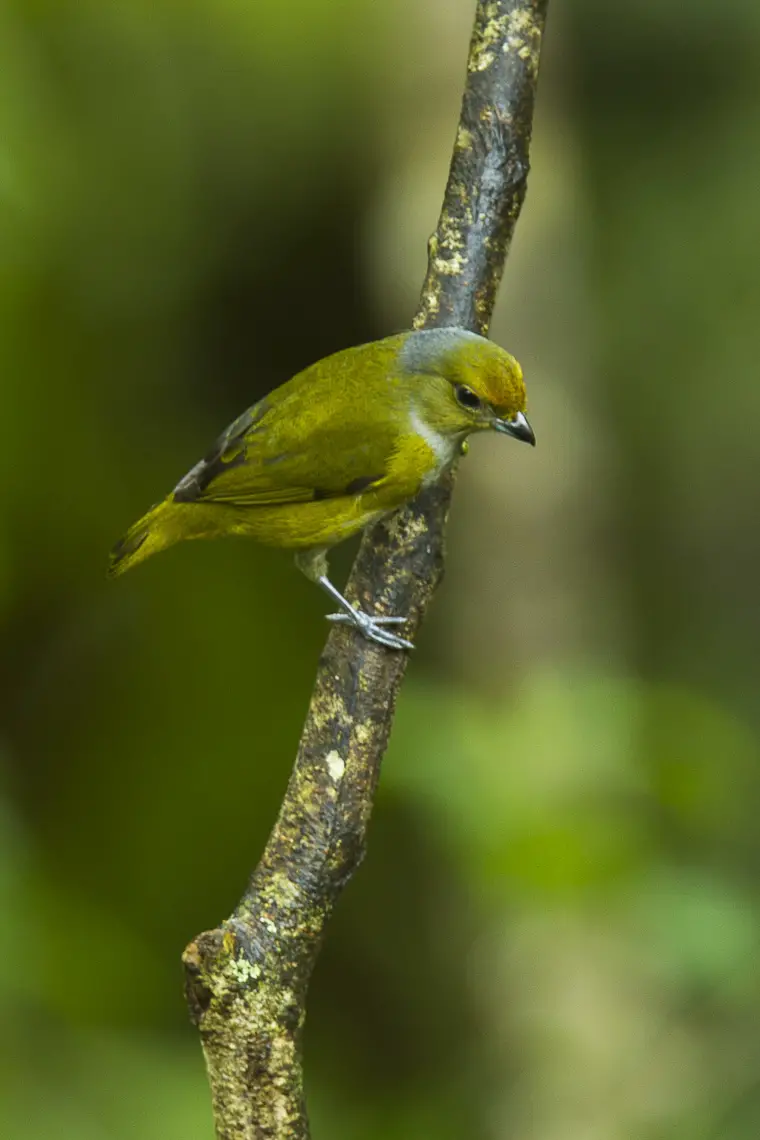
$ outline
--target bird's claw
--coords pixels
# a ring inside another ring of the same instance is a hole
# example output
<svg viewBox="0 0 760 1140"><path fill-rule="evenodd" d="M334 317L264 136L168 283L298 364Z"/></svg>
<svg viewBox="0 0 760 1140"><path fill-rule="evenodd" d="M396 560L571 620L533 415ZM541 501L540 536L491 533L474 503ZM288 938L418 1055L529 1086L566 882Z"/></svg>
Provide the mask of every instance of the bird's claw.
<svg viewBox="0 0 760 1140"><path fill-rule="evenodd" d="M409 650L413 648L413 643L389 631L382 628L383 626L404 624L405 618L398 616L382 616L372 617L358 610L354 609L352 613L335 613L326 615L328 621L338 624L347 624L353 626L369 640L389 648Z"/></svg>

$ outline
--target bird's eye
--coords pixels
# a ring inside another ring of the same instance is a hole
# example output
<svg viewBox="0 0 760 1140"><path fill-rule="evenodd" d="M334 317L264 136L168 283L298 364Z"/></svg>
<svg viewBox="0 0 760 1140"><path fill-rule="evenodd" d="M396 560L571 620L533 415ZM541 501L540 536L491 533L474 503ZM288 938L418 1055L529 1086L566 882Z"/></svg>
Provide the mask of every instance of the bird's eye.
<svg viewBox="0 0 760 1140"><path fill-rule="evenodd" d="M465 385L459 384L455 390L455 394L458 401L461 405L469 409L474 410L481 406L481 400L473 390Z"/></svg>

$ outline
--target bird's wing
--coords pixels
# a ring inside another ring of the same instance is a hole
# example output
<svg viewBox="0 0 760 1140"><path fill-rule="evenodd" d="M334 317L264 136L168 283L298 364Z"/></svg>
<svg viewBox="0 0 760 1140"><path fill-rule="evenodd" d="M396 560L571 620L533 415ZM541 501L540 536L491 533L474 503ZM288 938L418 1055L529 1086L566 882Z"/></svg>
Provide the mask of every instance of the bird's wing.
<svg viewBox="0 0 760 1140"><path fill-rule="evenodd" d="M209 454L182 479L173 492L175 501L218 503L248 507L302 502L361 494L384 480L397 442L397 431L392 422L367 421L360 408L346 409L340 421L316 411L310 414L305 426L303 416L296 416L290 400L273 401L268 396L242 415L222 434Z"/></svg>

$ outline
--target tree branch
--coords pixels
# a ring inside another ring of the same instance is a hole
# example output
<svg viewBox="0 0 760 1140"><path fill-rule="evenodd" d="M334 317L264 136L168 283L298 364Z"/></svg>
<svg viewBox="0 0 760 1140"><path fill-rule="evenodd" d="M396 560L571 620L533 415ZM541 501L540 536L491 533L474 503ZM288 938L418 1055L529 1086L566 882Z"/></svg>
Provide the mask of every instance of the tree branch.
<svg viewBox="0 0 760 1140"><path fill-rule="evenodd" d="M291 778L274 829L238 908L219 928L199 935L185 950L186 991L192 1018L200 1030L211 1088L219 1140L308 1140L309 1129L304 1100L301 1046L307 988L327 921L342 889L363 858L368 823L407 655L375 646L344 626L335 626L327 639ZM485 333L526 187L528 156L542 36L548 0L478 0L461 114L439 226L429 242L429 265L414 326L457 325ZM416 630L443 572L444 533L453 482L452 475L365 535L346 592L369 613L403 613Z"/></svg>

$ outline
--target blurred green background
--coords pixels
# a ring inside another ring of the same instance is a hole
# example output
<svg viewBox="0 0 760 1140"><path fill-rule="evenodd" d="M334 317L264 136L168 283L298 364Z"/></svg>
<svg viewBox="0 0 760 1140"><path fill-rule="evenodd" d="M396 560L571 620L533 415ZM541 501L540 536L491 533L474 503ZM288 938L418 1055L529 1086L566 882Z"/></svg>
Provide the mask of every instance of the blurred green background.
<svg viewBox="0 0 760 1140"><path fill-rule="evenodd" d="M539 446L531 455L498 439L476 441L461 473L451 524L449 571L408 672L364 867L342 900L315 976L307 1026L307 1083L316 1138L339 1140L754 1140L760 1133L760 786L758 449L760 329L760 8L754 0L695 2L578 0L550 11L530 188L491 333L524 363ZM202 1057L184 1008L179 957L186 941L230 912L264 843L288 775L325 632L323 599L280 554L235 541L178 547L117 584L104 580L107 550L128 524L177 480L232 417L289 374L329 351L409 326L445 181L473 9L469 0L329 3L324 0L2 0L0 7L0 601L3 624L0 664L0 1136L12 1140L182 1140L213 1135Z"/></svg>

